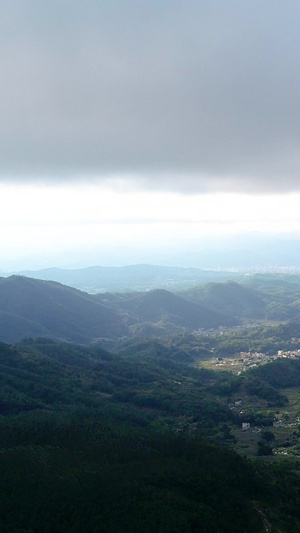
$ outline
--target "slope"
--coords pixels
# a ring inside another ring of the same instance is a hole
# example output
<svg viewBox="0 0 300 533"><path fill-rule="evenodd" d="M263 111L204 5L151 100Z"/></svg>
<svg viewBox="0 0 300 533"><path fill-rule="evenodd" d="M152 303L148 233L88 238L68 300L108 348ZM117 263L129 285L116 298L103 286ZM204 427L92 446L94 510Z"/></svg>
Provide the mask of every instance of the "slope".
<svg viewBox="0 0 300 533"><path fill-rule="evenodd" d="M53 338L82 343L88 343L98 337L112 337L124 335L127 331L124 318L116 311L94 300L92 296L72 288L53 282L44 281L18 276L12 276L8 278L0 278L0 339L5 342L15 342L25 337L48 336Z"/></svg>
<svg viewBox="0 0 300 533"><path fill-rule="evenodd" d="M218 423L226 431L223 421L234 416L228 405L222 408L220 401L208 401L208 387L222 379L221 375L166 363L164 359L143 361L139 358L120 358L101 350L42 340L25 342L15 347L0 344L1 393L0 442L1 501L0 528L4 533L14 531L71 531L78 532L112 531L116 533L148 532L171 533L202 531L209 533L252 533L265 530L280 531L299 531L299 479L296 462L290 471L286 464L281 467L246 460L224 446L218 446L200 436L203 429L214 429ZM149 399L153 400L156 394L156 406L149 407Z"/></svg>
<svg viewBox="0 0 300 533"><path fill-rule="evenodd" d="M219 326L232 326L237 324L238 320L232 317L207 308L203 305L189 301L169 291L161 289L157 289L152 291L141 293L135 293L128 295L124 295L117 297L109 297L108 295L98 296L98 299L107 301L130 314L141 323L146 323L159 324L163 327L167 327L172 330L179 328L184 328L190 331L201 328L205 329L216 328Z"/></svg>
<svg viewBox="0 0 300 533"><path fill-rule="evenodd" d="M261 318L265 316L265 311L269 300L267 296L251 288L245 287L233 281L228 281L221 283L211 283L184 291L179 294L191 301L203 304L210 309L219 311L219 312L241 318Z"/></svg>
<svg viewBox="0 0 300 533"><path fill-rule="evenodd" d="M202 270L198 268L192 268L172 267L143 264L114 267L93 266L80 269L72 269L50 268L34 271L15 272L10 274L19 274L36 279L51 280L59 282L91 293L110 291L114 292L119 291L123 292L130 291L140 291L151 290L156 288L175 289L182 289L194 284L234 278L235 280L241 276L236 273Z"/></svg>

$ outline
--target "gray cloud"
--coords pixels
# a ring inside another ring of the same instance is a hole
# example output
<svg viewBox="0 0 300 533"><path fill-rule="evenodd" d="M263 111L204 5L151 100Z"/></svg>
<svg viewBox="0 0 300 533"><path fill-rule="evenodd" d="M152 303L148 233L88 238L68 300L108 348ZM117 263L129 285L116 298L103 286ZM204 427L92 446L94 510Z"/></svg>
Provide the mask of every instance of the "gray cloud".
<svg viewBox="0 0 300 533"><path fill-rule="evenodd" d="M12 0L2 5L0 27L1 82L0 87L0 179L89 179L94 176L104 179L112 175L136 176L135 182L143 187L203 191L211 190L268 191L300 189L300 62L299 1L289 0L283 4L280 0L221 0L183 2L178 0L128 1L30 0Z"/></svg>

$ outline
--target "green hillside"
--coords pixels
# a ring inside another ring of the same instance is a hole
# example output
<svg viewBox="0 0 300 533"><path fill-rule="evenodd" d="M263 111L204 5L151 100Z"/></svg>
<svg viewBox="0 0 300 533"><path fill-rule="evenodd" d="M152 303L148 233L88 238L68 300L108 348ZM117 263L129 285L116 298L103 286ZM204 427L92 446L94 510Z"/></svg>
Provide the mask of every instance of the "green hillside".
<svg viewBox="0 0 300 533"><path fill-rule="evenodd" d="M244 278L243 283L245 286L260 292L268 301L265 312L266 318L273 320L295 320L300 318L300 275L284 274L255 274Z"/></svg>
<svg viewBox="0 0 300 533"><path fill-rule="evenodd" d="M162 289L155 290L143 293L134 293L127 295L123 295L118 298L112 299L108 295L104 295L98 298L102 301L107 299L110 304L131 314L139 323L143 322L155 324L159 324L167 329L167 332L180 328L184 328L190 331L202 328L206 329L213 328L220 326L233 326L237 324L238 320L230 316L209 309L205 306L194 302L190 302L178 295Z"/></svg>
<svg viewBox="0 0 300 533"><path fill-rule="evenodd" d="M0 492L1 496L0 519L1 531L78 532L111 531L123 533L156 531L164 533L201 531L227 533L244 531L251 533L264 532L267 525L274 531L296 531L299 527L299 480L294 467L249 461L230 450L230 426L240 426L240 418L228 407L224 387L234 391L236 387L227 374L198 370L172 363L165 354L143 357L130 355L116 356L98 348L88 348L41 339L24 342L16 346L0 345L1 406L0 423ZM216 445L212 440L222 435L222 446Z"/></svg>
<svg viewBox="0 0 300 533"><path fill-rule="evenodd" d="M191 301L202 304L212 310L214 310L242 319L256 319L277 320L282 321L299 319L300 313L300 280L299 276L274 274L257 274L240 278L239 283L232 281L225 281L221 283L210 283L190 288L180 293L181 296Z"/></svg>
<svg viewBox="0 0 300 533"><path fill-rule="evenodd" d="M244 320L296 320L299 313L299 301L297 292L291 297L291 288L287 291L267 288L263 289L264 281L257 289L246 287L234 282L215 283L194 287L187 291L175 294L162 288L146 292L92 295L52 281L37 280L20 276L12 276L8 278L0 278L0 340L7 342L15 342L27 337L45 337L85 344L102 341L108 346L114 346L121 337L130 338L148 336L162 337L170 335L183 334L199 330L217 329L221 326L229 328L233 328Z"/></svg>
<svg viewBox="0 0 300 533"><path fill-rule="evenodd" d="M19 276L12 276L8 278L0 278L0 340L7 342L15 342L27 337L46 337L73 342L88 344L99 339L115 340L123 336L130 336L138 334L168 334L179 329L189 331L200 328L216 328L221 325L232 326L237 323L237 319L222 314L186 300L168 291L158 290L142 293L125 294L121 296L107 295L92 295L55 282L38 280Z"/></svg>
<svg viewBox="0 0 300 533"><path fill-rule="evenodd" d="M25 337L47 336L58 339L89 344L96 337L112 337L121 336L127 332L126 317L122 316L116 311L95 301L91 295L63 285L53 282L37 280L20 276L14 276L7 278L0 278L0 340L7 342L15 342Z"/></svg>
<svg viewBox="0 0 300 533"><path fill-rule="evenodd" d="M181 295L194 302L200 303L211 309L240 318L261 318L265 316L265 310L269 300L261 293L251 288L245 287L233 281L228 281L221 283L211 283L201 286L195 287L181 293Z"/></svg>

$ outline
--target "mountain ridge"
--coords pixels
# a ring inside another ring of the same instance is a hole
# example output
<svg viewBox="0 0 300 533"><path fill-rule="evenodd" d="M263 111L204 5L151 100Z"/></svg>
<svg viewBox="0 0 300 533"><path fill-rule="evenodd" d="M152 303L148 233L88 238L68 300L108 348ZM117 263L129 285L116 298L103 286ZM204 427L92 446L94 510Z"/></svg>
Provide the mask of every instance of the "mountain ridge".
<svg viewBox="0 0 300 533"><path fill-rule="evenodd" d="M0 312L2 316L0 323L0 339L6 342L15 342L27 336L41 336L48 335L56 339L65 340L87 343L97 336L108 336L123 335L128 331L124 323L124 318L118 312L95 301L91 295L70 287L51 281L37 280L21 276L12 276L8 278L0 278ZM15 328L17 323L22 323L26 331L18 332Z"/></svg>
<svg viewBox="0 0 300 533"><path fill-rule="evenodd" d="M166 290L159 290L134 294L113 306L103 301L105 299L53 281L38 280L22 276L12 276L7 278L0 278L0 340L7 342L16 342L26 337L51 337L55 339L86 344L104 339L116 339L134 334L134 326L149 322L153 323L158 333L166 333L173 332L180 328L190 331L194 329L205 328L215 328L219 326L234 325L238 323L236 319L211 311L203 306L190 302Z"/></svg>

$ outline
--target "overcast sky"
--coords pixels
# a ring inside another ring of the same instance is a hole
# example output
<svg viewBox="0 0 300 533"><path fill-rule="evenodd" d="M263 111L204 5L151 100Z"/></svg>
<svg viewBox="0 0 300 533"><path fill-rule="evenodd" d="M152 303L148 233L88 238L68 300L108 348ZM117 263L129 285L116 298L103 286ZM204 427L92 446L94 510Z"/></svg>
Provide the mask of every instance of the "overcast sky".
<svg viewBox="0 0 300 533"><path fill-rule="evenodd" d="M101 264L100 250L125 247L140 248L139 261L143 259L143 250L160 246L172 250L181 242L194 246L205 237L253 231L297 234L300 230L298 207L300 200L300 30L300 2L272 0L146 1L11 0L1 3L0 33L1 80L0 85L0 154L1 232L0 243L2 268L46 262L72 263L72 252L95 249L93 260ZM134 254L123 258L125 263L135 258Z"/></svg>

